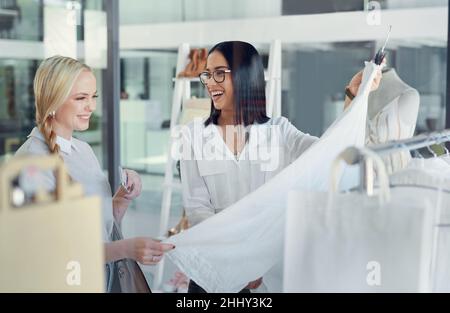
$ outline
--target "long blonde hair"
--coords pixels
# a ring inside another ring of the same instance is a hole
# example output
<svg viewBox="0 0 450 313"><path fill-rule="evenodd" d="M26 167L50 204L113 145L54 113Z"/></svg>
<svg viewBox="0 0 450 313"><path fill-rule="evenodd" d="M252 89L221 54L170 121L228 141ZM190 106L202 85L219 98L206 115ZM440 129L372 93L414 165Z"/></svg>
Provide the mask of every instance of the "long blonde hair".
<svg viewBox="0 0 450 313"><path fill-rule="evenodd" d="M44 137L51 153L59 153L60 149L56 141L56 134L53 129L52 122L55 116L55 112L61 107L68 98L75 82L80 73L85 70L92 71L90 67L72 58L60 56L54 56L44 60L40 65L36 73L34 81L34 87L36 114L36 124Z"/></svg>

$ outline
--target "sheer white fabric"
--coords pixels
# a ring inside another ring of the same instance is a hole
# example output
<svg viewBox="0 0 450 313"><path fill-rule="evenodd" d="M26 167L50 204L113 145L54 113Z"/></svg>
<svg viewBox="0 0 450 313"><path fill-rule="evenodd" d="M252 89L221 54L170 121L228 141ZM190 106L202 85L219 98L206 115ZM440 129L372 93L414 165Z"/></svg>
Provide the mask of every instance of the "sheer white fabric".
<svg viewBox="0 0 450 313"><path fill-rule="evenodd" d="M380 144L395 140L410 138L414 135L415 125L409 125L403 122L400 115L399 108L398 97L384 107L380 112L367 123L366 138L366 145L376 144ZM388 156L383 158L385 162L388 173L392 173L406 167L411 157L409 151L403 151L391 154Z"/></svg>
<svg viewBox="0 0 450 313"><path fill-rule="evenodd" d="M372 63L366 63L361 87L351 106L325 133L320 139L294 162L265 184L233 205L192 228L176 236L169 238L168 242L175 244L176 248L167 255L183 272L208 292L237 292L246 286L249 282L261 277L273 267L282 258L287 194L291 188L305 188L317 190L326 190L329 184L329 175L331 163L340 152L349 146L364 146L368 95L378 67Z"/></svg>

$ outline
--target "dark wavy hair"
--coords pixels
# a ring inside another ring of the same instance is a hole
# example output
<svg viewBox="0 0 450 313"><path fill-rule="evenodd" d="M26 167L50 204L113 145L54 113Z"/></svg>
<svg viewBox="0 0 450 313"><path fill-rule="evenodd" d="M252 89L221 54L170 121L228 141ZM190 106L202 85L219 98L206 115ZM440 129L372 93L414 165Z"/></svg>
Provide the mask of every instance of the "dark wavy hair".
<svg viewBox="0 0 450 313"><path fill-rule="evenodd" d="M260 124L265 123L270 120L266 113L266 104L265 87L264 68L262 59L255 47L248 43L239 41L227 41L216 44L210 51L208 55L216 51L220 52L226 60L231 71L234 92L235 124L239 124L243 122L245 126L252 125L255 121ZM205 127L212 123L217 125L221 111L215 108L212 100L211 103L211 109L209 118L205 122Z"/></svg>

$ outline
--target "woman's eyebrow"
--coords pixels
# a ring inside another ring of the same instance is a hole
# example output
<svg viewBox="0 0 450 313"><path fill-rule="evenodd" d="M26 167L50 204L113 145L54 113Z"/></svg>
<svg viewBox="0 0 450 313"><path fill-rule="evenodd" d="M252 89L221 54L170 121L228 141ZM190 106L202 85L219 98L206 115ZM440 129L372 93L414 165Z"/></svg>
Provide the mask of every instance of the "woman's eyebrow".
<svg viewBox="0 0 450 313"><path fill-rule="evenodd" d="M81 95L88 96L90 95L88 93L80 92L81 93L77 93L72 96L76 96ZM96 91L92 94L96 95L98 92Z"/></svg>
<svg viewBox="0 0 450 313"><path fill-rule="evenodd" d="M228 66L222 65L223 66L218 66L214 68L214 70L221 69L223 68L228 69ZM205 69L208 71L211 69L207 68Z"/></svg>

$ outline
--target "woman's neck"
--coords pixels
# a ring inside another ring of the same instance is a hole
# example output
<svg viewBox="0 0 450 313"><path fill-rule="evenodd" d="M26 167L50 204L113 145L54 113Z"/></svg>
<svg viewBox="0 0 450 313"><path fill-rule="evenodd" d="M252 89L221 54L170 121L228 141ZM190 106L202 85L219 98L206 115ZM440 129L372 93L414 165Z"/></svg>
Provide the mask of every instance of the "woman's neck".
<svg viewBox="0 0 450 313"><path fill-rule="evenodd" d="M56 122L54 122L53 125L53 129L57 136L61 137L67 140L71 140L73 134L73 130L71 129L69 129L60 125Z"/></svg>
<svg viewBox="0 0 450 313"><path fill-rule="evenodd" d="M234 111L230 110L222 110L218 119L218 122L219 126L231 125L235 125L235 116Z"/></svg>

